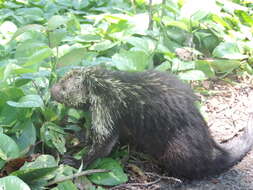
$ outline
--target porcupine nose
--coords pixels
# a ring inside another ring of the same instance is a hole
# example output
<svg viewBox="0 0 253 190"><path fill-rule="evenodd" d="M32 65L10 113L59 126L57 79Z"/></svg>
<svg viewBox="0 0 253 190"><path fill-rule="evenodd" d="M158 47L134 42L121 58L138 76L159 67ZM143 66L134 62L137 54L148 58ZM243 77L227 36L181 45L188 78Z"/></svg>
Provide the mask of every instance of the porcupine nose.
<svg viewBox="0 0 253 190"><path fill-rule="evenodd" d="M54 87L51 88L51 95L52 99L60 102L61 100L62 99L60 93L61 92L60 88L61 90L60 85L56 84L52 86Z"/></svg>

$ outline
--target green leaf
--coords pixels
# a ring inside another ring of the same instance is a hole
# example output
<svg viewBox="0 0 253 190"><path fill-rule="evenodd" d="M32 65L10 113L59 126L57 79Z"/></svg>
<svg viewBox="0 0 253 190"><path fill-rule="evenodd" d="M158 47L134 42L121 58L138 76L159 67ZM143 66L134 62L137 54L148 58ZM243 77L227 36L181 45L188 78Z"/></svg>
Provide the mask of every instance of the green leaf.
<svg viewBox="0 0 253 190"><path fill-rule="evenodd" d="M180 79L185 80L203 80L207 79L206 75L204 74L205 73L199 70L189 70L191 71L182 72L181 71L178 75Z"/></svg>
<svg viewBox="0 0 253 190"><path fill-rule="evenodd" d="M76 41L81 42L97 42L101 41L102 37L101 39L101 36L93 34L87 34L85 35L80 35L75 38Z"/></svg>
<svg viewBox="0 0 253 190"><path fill-rule="evenodd" d="M199 21L207 16L209 13L205 11L200 10L196 11L192 16L191 19L194 21Z"/></svg>
<svg viewBox="0 0 253 190"><path fill-rule="evenodd" d="M45 47L35 52L34 53L33 55L29 57L28 61L26 61L26 63L22 66L29 66L34 64L38 64L39 63L45 59L51 56L53 53L51 49L47 47Z"/></svg>
<svg viewBox="0 0 253 190"><path fill-rule="evenodd" d="M156 42L148 38L144 38L134 37L132 36L128 38L125 40L129 43L134 46L134 50L144 51L146 54L150 54L151 53L155 50L156 44Z"/></svg>
<svg viewBox="0 0 253 190"><path fill-rule="evenodd" d="M202 71L208 78L212 78L215 77L215 73L212 67L210 66L210 62L205 60L196 60L195 63L196 61L195 67L196 69Z"/></svg>
<svg viewBox="0 0 253 190"><path fill-rule="evenodd" d="M31 190L27 184L22 181L22 180L17 177L13 176L6 176L8 177L1 178L0 181L0 186L2 190Z"/></svg>
<svg viewBox="0 0 253 190"><path fill-rule="evenodd" d="M44 43L35 41L31 39L30 39L23 42L18 45L15 53L15 57L19 62L21 64L25 63L31 59L36 52L40 50L46 48L47 50L48 46ZM39 55L40 57L40 54ZM36 59L36 56L35 57Z"/></svg>
<svg viewBox="0 0 253 190"><path fill-rule="evenodd" d="M182 29L186 31L190 30L189 29L189 26L185 23L181 21L173 21L175 20L171 21L171 20L167 22L164 23L168 26L174 26Z"/></svg>
<svg viewBox="0 0 253 190"><path fill-rule="evenodd" d="M132 51L120 50L122 51L118 54L116 54L112 57L113 63L116 67L117 69L127 71L142 71L147 68L150 62L150 58L149 57L145 52L141 51Z"/></svg>
<svg viewBox="0 0 253 190"><path fill-rule="evenodd" d="M15 84L14 82L15 87L20 87L30 82L32 80L28 78L18 78L15 80Z"/></svg>
<svg viewBox="0 0 253 190"><path fill-rule="evenodd" d="M91 45L90 50L100 51L104 51L113 47L117 45L119 43L115 42L117 43L114 43L109 40L104 40L104 41L97 43L95 43L92 47Z"/></svg>
<svg viewBox="0 0 253 190"><path fill-rule="evenodd" d="M19 169L21 170L28 169L32 169L47 168L56 167L57 165L57 163L55 159L52 155L40 155L40 156L36 158L37 159L32 162L27 162Z"/></svg>
<svg viewBox="0 0 253 190"><path fill-rule="evenodd" d="M27 96L23 96L18 102L12 101L7 101L7 104L14 107L27 108L42 107L44 105L43 101L39 95L25 95Z"/></svg>
<svg viewBox="0 0 253 190"><path fill-rule="evenodd" d="M210 66L215 70L215 72L221 73L225 73L230 72L239 67L241 63L240 62L239 60L221 60L218 59L214 60L207 60L210 62Z"/></svg>
<svg viewBox="0 0 253 190"><path fill-rule="evenodd" d="M19 148L20 152L24 153L23 154L27 153L27 152L31 146L35 144L36 140L36 130L31 120L27 120L23 123L21 124L24 126L20 127L23 129L21 133L15 140Z"/></svg>
<svg viewBox="0 0 253 190"><path fill-rule="evenodd" d="M249 74L253 75L253 68L247 63L245 63L244 68Z"/></svg>
<svg viewBox="0 0 253 190"><path fill-rule="evenodd" d="M12 37L12 39L14 39L25 32L33 30L40 31L44 30L44 27L42 25L36 24L32 24L24 26L20 28L18 28L18 29L14 34Z"/></svg>
<svg viewBox="0 0 253 190"><path fill-rule="evenodd" d="M232 42L222 42L215 48L213 52L213 56L218 58L235 59L242 59L247 58L247 56L242 54L237 44L238 43Z"/></svg>
<svg viewBox="0 0 253 190"><path fill-rule="evenodd" d="M171 67L171 63L168 61L166 61L162 63L156 67L155 66L155 70L162 71L166 71L170 69Z"/></svg>
<svg viewBox="0 0 253 190"><path fill-rule="evenodd" d="M194 33L194 41L196 45L196 49L200 51L205 54L210 55L212 55L211 54L216 46L218 46L220 42L220 39L215 35L214 35L212 31L207 29L201 29L203 30L199 30L195 32Z"/></svg>
<svg viewBox="0 0 253 190"><path fill-rule="evenodd" d="M94 169L106 169L112 171L108 173L101 173L93 174L87 177L94 183L100 185L105 185L112 186L124 183L128 181L128 177L127 176L124 172L118 161L114 160L110 158L102 158L104 159L99 159L92 163L89 168Z"/></svg>
<svg viewBox="0 0 253 190"><path fill-rule="evenodd" d="M76 186L74 185L72 181L68 180L70 181L67 181L59 183L57 187L56 186L57 190L78 190Z"/></svg>
<svg viewBox="0 0 253 190"><path fill-rule="evenodd" d="M172 69L171 67L172 72L184 71L189 70L195 69L195 62L193 61L183 61L177 58L173 58L175 59L172 59Z"/></svg>
<svg viewBox="0 0 253 190"><path fill-rule="evenodd" d="M44 20L43 16L44 12L39 8L37 7L33 7L31 8L23 8L17 9L16 14L21 17L22 23L23 24L32 23L38 21L42 21Z"/></svg>
<svg viewBox="0 0 253 190"><path fill-rule="evenodd" d="M57 29L58 27L67 23L68 19L65 17L57 15L56 15L52 17L51 17L48 22L48 30L52 31L53 30Z"/></svg>
<svg viewBox="0 0 253 190"><path fill-rule="evenodd" d="M20 178L29 184L32 183L37 180L44 179L50 179L55 176L54 175L53 172L58 168L57 165L57 164L53 156L49 155L42 155L35 159L35 161L31 162L26 162L24 166L23 166L18 170L10 174L11 175L16 176Z"/></svg>
<svg viewBox="0 0 253 190"><path fill-rule="evenodd" d="M51 32L49 32L49 42L50 42L49 44L50 48L53 48L58 46L62 40L67 34L67 31L66 30L61 28L62 29L58 29Z"/></svg>
<svg viewBox="0 0 253 190"><path fill-rule="evenodd" d="M86 49L87 48L75 48L71 50L67 53L61 57L60 57L58 61L58 65L62 66L71 65L76 65L85 57Z"/></svg>
<svg viewBox="0 0 253 190"><path fill-rule="evenodd" d="M64 136L65 134L64 130L62 128L51 122L47 122L41 127L40 132L41 136L41 140L45 142L49 147L54 148L56 148L62 155L65 151L66 153L65 142L66 144Z"/></svg>
<svg viewBox="0 0 253 190"><path fill-rule="evenodd" d="M4 134L0 133L0 166L3 166L5 162L11 159L18 158L20 156L20 152L18 147L14 140L8 136Z"/></svg>

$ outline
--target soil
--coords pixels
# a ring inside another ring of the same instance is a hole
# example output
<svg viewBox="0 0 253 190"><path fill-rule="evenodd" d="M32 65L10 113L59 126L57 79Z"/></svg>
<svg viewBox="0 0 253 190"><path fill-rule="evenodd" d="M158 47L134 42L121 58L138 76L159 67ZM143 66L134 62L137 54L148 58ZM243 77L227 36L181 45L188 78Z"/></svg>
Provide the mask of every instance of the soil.
<svg viewBox="0 0 253 190"><path fill-rule="evenodd" d="M228 141L241 134L248 121L249 112L253 112L253 77L247 75L243 77L233 76L226 79L228 80L213 80L205 81L200 84L192 84L196 89L208 92L207 96L202 93L197 94L203 104L201 108L207 121L213 136L218 142L223 143ZM178 179L171 178L163 175L162 171L154 164L144 160L144 161L139 160L133 161L128 165L127 170L130 176L130 179L128 183L112 188L114 190L193 190L253 190L253 149L242 161L228 171L218 176L211 177L203 180L189 181L185 181L183 182Z"/></svg>

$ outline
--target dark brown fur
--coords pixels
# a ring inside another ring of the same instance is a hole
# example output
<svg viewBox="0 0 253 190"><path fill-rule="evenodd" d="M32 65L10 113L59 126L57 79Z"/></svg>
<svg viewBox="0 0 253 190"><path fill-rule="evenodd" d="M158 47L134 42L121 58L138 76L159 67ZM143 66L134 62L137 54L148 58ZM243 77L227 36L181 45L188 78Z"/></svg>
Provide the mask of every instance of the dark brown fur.
<svg viewBox="0 0 253 190"><path fill-rule="evenodd" d="M200 178L211 175L217 174L228 169L241 160L250 149L253 143L253 138L251 138L253 133L252 126L248 126L242 136L227 144L222 146L216 143L211 136L206 123L199 111L194 105L196 100L195 96L189 86L183 83L174 76L165 72L149 71L137 73L133 73L105 70L99 67L93 67L89 68L83 68L75 70L68 74L56 84L52 87L52 97L56 100L69 106L81 109L88 108L92 113L92 118L93 144L91 150L83 161L88 164L98 157L107 156L115 144L118 140L130 143L137 147L139 151L146 153L157 159L162 166L167 169L168 173L172 176L183 178L192 179Z"/></svg>

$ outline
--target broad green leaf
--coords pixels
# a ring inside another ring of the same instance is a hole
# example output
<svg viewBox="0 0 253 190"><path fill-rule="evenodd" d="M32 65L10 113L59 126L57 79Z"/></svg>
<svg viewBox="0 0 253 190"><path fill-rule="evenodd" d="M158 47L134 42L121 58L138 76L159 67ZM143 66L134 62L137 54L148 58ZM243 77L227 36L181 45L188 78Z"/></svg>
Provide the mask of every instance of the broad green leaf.
<svg viewBox="0 0 253 190"><path fill-rule="evenodd" d="M79 34L81 30L80 20L79 19L78 15L75 16L74 14L71 14L70 18L68 17L69 19L67 23L67 24L66 28L69 33L75 34ZM74 1L78 2L76 0ZM84 2L83 0L82 2Z"/></svg>
<svg viewBox="0 0 253 190"><path fill-rule="evenodd" d="M56 188L52 189L55 190L78 190L76 186L74 185L72 181L69 180L69 181L62 182L58 184Z"/></svg>
<svg viewBox="0 0 253 190"><path fill-rule="evenodd" d="M75 38L76 41L81 42L100 42L102 38L101 37L101 36L93 34L88 34L84 35L80 35Z"/></svg>
<svg viewBox="0 0 253 190"><path fill-rule="evenodd" d="M127 175L124 172L118 161L114 160L110 158L102 158L104 159L99 159L92 163L89 168L94 169L106 169L111 171L112 172L105 173L101 173L93 174L87 177L94 183L100 185L105 185L112 186L124 183L129 180L128 179Z"/></svg>
<svg viewBox="0 0 253 190"><path fill-rule="evenodd" d="M49 147L54 148L55 148L62 154L67 151L66 150L65 145L66 141L64 137L65 133L63 129L55 124L51 122L47 122L41 127L40 132L41 136L41 140L46 143Z"/></svg>
<svg viewBox="0 0 253 190"><path fill-rule="evenodd" d="M155 70L162 71L166 71L170 69L171 67L171 63L168 61L166 61L162 63L156 67L155 66Z"/></svg>
<svg viewBox="0 0 253 190"><path fill-rule="evenodd" d="M194 21L199 21L209 15L209 13L205 11L200 10L196 11L192 16L191 19Z"/></svg>
<svg viewBox="0 0 253 190"><path fill-rule="evenodd" d="M31 7L33 8L23 8L17 9L16 13L20 18L21 21L22 19L22 24L34 23L35 22L42 21L44 20L43 16L44 14L42 10L40 8L36 7Z"/></svg>
<svg viewBox="0 0 253 190"><path fill-rule="evenodd" d="M86 49L87 48L75 48L71 50L67 53L61 57L59 58L58 63L59 66L74 65L76 65L81 62L81 60L85 57Z"/></svg>
<svg viewBox="0 0 253 190"><path fill-rule="evenodd" d="M119 43L114 43L109 40L104 40L104 41L97 43L96 43L88 49L98 51L104 51L113 47Z"/></svg>
<svg viewBox="0 0 253 190"><path fill-rule="evenodd" d="M210 62L205 60L196 60L195 63L196 63L195 66L196 70L199 70L203 72L208 78L212 78L215 77L215 73L213 68L210 66Z"/></svg>
<svg viewBox="0 0 253 190"><path fill-rule="evenodd" d="M172 72L184 71L188 70L195 69L195 62L193 61L183 61L177 58L173 58L175 59L172 59L172 69L171 67Z"/></svg>
<svg viewBox="0 0 253 190"><path fill-rule="evenodd" d="M8 105L5 105L2 109L1 107L0 121L0 125L5 126L10 126L14 125L17 121L18 119L17 120L19 110L12 107Z"/></svg>
<svg viewBox="0 0 253 190"><path fill-rule="evenodd" d="M9 87L10 88L2 89L0 92L0 125L8 126L11 125L16 122L19 117L19 115L25 119L25 116L24 109L18 109L11 107L5 103L9 100L16 101L17 101L24 95L23 91L19 88Z"/></svg>
<svg viewBox="0 0 253 190"><path fill-rule="evenodd" d="M29 184L32 183L34 183L34 181L42 179L48 176L49 175L53 176L54 173L53 172L58 168L56 167L44 167L40 168L34 168L20 169L10 174L10 175L19 177L20 178L24 181ZM52 178L51 176L50 178Z"/></svg>
<svg viewBox="0 0 253 190"><path fill-rule="evenodd" d="M24 166L23 166L18 170L10 174L11 175L16 176L20 178L29 184L32 183L37 180L46 179L50 179L55 176L53 172L57 169L57 164L53 156L49 155L42 155L35 159L35 161L31 162L26 162Z"/></svg>
<svg viewBox="0 0 253 190"><path fill-rule="evenodd" d="M215 48L213 52L213 56L218 58L235 59L242 59L247 58L247 56L242 54L239 48L237 43L233 42L222 42Z"/></svg>
<svg viewBox="0 0 253 190"><path fill-rule="evenodd" d="M241 19L245 22L243 23L250 26L253 26L253 17L251 13L251 16L248 12L247 14L247 11L238 10L237 9L236 14L238 14L240 18Z"/></svg>
<svg viewBox="0 0 253 190"><path fill-rule="evenodd" d="M148 54L152 53L155 50L156 46L156 42L148 38L144 38L134 37L132 36L128 38L127 37L126 42L127 42L134 46L134 50L144 51L144 52Z"/></svg>
<svg viewBox="0 0 253 190"><path fill-rule="evenodd" d="M239 60L222 60L216 59L214 60L208 60L210 63L210 65L216 72L221 73L225 73L230 72L239 67L241 63L240 62Z"/></svg>
<svg viewBox="0 0 253 190"><path fill-rule="evenodd" d="M24 78L20 77L22 78L17 78L15 81L14 85L16 86L14 87L20 87L30 82L32 80L28 78Z"/></svg>
<svg viewBox="0 0 253 190"><path fill-rule="evenodd" d="M25 32L33 30L40 31L44 30L44 27L42 25L36 24L32 24L24 26L20 28L18 28L18 29L14 34L12 37L12 39L14 39Z"/></svg>
<svg viewBox="0 0 253 190"><path fill-rule="evenodd" d="M47 168L56 167L57 165L57 163L55 159L52 155L40 155L40 156L36 158L37 159L32 162L27 162L19 169L21 170L28 169L32 169Z"/></svg>
<svg viewBox="0 0 253 190"><path fill-rule="evenodd" d="M28 58L28 62L27 60L26 63L22 66L29 66L34 64L38 64L39 63L45 59L51 56L53 53L51 49L47 47L45 47L35 52L34 53L31 57Z"/></svg>
<svg viewBox="0 0 253 190"><path fill-rule="evenodd" d="M67 31L64 29L57 29L51 32L49 32L49 47L52 48L53 48L59 45L63 38L67 35Z"/></svg>
<svg viewBox="0 0 253 190"><path fill-rule="evenodd" d="M221 25L227 28L227 29L231 29L231 27L221 16L214 14L212 16L212 20L216 23Z"/></svg>
<svg viewBox="0 0 253 190"><path fill-rule="evenodd" d="M175 42L181 45L185 45L183 44L188 40L191 35L189 32L182 29L178 27L172 26L168 28L167 28L165 32L166 32L165 38L168 38L174 42ZM168 46L173 46L170 44L168 44Z"/></svg>
<svg viewBox="0 0 253 190"><path fill-rule="evenodd" d="M129 51L123 50L118 54L116 54L112 57L113 63L119 70L130 71L142 71L147 68L148 68L149 62L150 62L149 57L145 52L141 51Z"/></svg>
<svg viewBox="0 0 253 190"><path fill-rule="evenodd" d="M25 63L38 51L45 48L49 48L48 47L45 43L41 42L38 42L31 39L30 39L20 43L17 47L17 49L15 53L15 57L19 62L20 64Z"/></svg>
<svg viewBox="0 0 253 190"><path fill-rule="evenodd" d="M32 65L36 67L34 68L30 68L32 67L28 68L17 68L11 72L13 72L13 74L18 74L16 75L23 74L33 73L37 72L39 65L40 64L36 64Z"/></svg>
<svg viewBox="0 0 253 190"><path fill-rule="evenodd" d="M31 120L27 120L23 123L21 124L24 126L20 127L23 129L21 133L18 137L14 138L19 148L20 152L24 153L23 154L27 153L27 151L29 151L30 146L34 145L36 141L36 130Z"/></svg>
<svg viewBox="0 0 253 190"><path fill-rule="evenodd" d="M25 95L27 96L23 96L18 102L12 101L7 101L7 104L14 107L27 108L42 107L44 105L43 101L39 95Z"/></svg>
<svg viewBox="0 0 253 190"><path fill-rule="evenodd" d="M216 46L219 45L220 41L220 40L211 30L205 29L206 30L201 29L203 30L199 30L194 33L194 40L196 47L196 49L207 55L211 55L211 54Z"/></svg>
<svg viewBox="0 0 253 190"><path fill-rule="evenodd" d="M167 22L164 23L168 26L174 26L182 29L186 31L190 30L189 29L189 26L185 23L181 21L177 21L173 20L172 22L171 20Z"/></svg>
<svg viewBox="0 0 253 190"><path fill-rule="evenodd" d="M68 19L65 17L58 15L54 15L56 16L51 17L48 22L48 30L52 31L53 30L57 29L58 27L67 23Z"/></svg>
<svg viewBox="0 0 253 190"><path fill-rule="evenodd" d="M191 71L182 72L181 71L178 75L181 80L203 80L207 79L207 76L204 74L205 73L199 70L189 70Z"/></svg>
<svg viewBox="0 0 253 190"><path fill-rule="evenodd" d="M8 177L1 178L0 181L0 189L3 190L31 190L27 184L22 181L22 180L17 177L13 176L6 176Z"/></svg>
<svg viewBox="0 0 253 190"><path fill-rule="evenodd" d="M253 75L253 69L247 62L244 67L244 68L249 74Z"/></svg>
<svg viewBox="0 0 253 190"><path fill-rule="evenodd" d="M4 134L0 133L0 166L2 166L5 162L11 159L18 158L20 156L20 152L18 147L14 140L8 136Z"/></svg>

